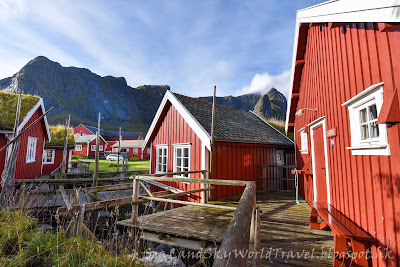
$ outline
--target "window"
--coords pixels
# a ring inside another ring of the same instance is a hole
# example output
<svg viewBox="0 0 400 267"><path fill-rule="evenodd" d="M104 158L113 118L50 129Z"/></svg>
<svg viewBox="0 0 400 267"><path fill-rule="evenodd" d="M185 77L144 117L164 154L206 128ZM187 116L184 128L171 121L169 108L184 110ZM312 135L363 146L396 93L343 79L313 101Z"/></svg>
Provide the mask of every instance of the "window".
<svg viewBox="0 0 400 267"><path fill-rule="evenodd" d="M278 166L281 166L285 164L284 157L284 151L282 150L277 150L276 153L276 161Z"/></svg>
<svg viewBox="0 0 400 267"><path fill-rule="evenodd" d="M82 151L82 145L76 145L75 147L75 151Z"/></svg>
<svg viewBox="0 0 400 267"><path fill-rule="evenodd" d="M138 154L138 149L137 148L133 148L133 154Z"/></svg>
<svg viewBox="0 0 400 267"><path fill-rule="evenodd" d="M53 149L46 149L43 154L43 163L46 164L54 164L55 150Z"/></svg>
<svg viewBox="0 0 400 267"><path fill-rule="evenodd" d="M371 86L359 94L342 104L342 106L346 105L348 106L351 136L351 147L346 148L352 150L352 155L390 155L390 149L387 138L386 124L376 124L383 102L383 83L379 83Z"/></svg>
<svg viewBox="0 0 400 267"><path fill-rule="evenodd" d="M103 151L103 145L99 145L99 151Z"/></svg>
<svg viewBox="0 0 400 267"><path fill-rule="evenodd" d="M190 171L190 145L174 145L174 172L181 172ZM182 177L189 177L189 174L183 174L179 175L175 176Z"/></svg>
<svg viewBox="0 0 400 267"><path fill-rule="evenodd" d="M303 129L300 133L301 145L301 151L300 149L301 154L308 154L308 141L307 137L308 139L307 131L306 133Z"/></svg>
<svg viewBox="0 0 400 267"><path fill-rule="evenodd" d="M26 158L26 162L29 163L35 162L36 154L37 138L33 137L28 137L27 152Z"/></svg>
<svg viewBox="0 0 400 267"><path fill-rule="evenodd" d="M156 146L156 162L157 160L156 167L156 172L159 173L163 173L167 172L168 158L168 147L167 145L164 145L160 146Z"/></svg>
<svg viewBox="0 0 400 267"><path fill-rule="evenodd" d="M119 150L121 151L119 152L127 152L127 149L123 148Z"/></svg>
<svg viewBox="0 0 400 267"><path fill-rule="evenodd" d="M91 149L92 151L96 151L96 145L91 145Z"/></svg>

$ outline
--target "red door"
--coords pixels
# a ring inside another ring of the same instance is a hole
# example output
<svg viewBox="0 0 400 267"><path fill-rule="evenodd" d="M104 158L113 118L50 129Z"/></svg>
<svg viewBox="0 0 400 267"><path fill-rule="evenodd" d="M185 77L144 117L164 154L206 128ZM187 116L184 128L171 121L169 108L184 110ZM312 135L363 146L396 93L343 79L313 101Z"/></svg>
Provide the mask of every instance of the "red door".
<svg viewBox="0 0 400 267"><path fill-rule="evenodd" d="M325 158L324 139L324 134L322 124L313 129L313 134L314 156L313 160L314 168L315 173L313 174L316 185L316 196L317 196L316 200L321 203L327 203L327 190Z"/></svg>

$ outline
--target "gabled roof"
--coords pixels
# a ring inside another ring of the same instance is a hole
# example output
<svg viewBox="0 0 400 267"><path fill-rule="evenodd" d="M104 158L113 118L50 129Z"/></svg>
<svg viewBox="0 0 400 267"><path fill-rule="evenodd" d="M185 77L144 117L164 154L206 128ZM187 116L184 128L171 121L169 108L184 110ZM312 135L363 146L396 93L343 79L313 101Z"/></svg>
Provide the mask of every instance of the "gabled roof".
<svg viewBox="0 0 400 267"><path fill-rule="evenodd" d="M13 130L15 122L15 119L18 101L18 94L0 92L0 130ZM35 112L40 108L43 114L45 113L43 99L37 96L22 94L21 104L20 119L20 123L18 129L20 132ZM45 125L48 140L51 140L47 119L46 115L43 120Z"/></svg>
<svg viewBox="0 0 400 267"><path fill-rule="evenodd" d="M105 137L117 137L119 136L119 132L117 131L105 131L102 129L100 129L100 135L104 136ZM122 137L134 137L139 138L142 133L140 132L121 132ZM83 124L80 124L83 126L93 133L94 134L96 134L97 130L97 128L95 127Z"/></svg>
<svg viewBox="0 0 400 267"><path fill-rule="evenodd" d="M217 104L215 116L215 135L214 137L216 141L222 141L265 144L276 145L292 146L293 142L276 129L253 113ZM206 147L210 149L211 131L212 103L206 101L177 94L167 91L147 134L145 139L144 146L146 146L154 131L159 118L168 101L174 106L203 142Z"/></svg>
<svg viewBox="0 0 400 267"><path fill-rule="evenodd" d="M125 140L120 142L120 147L123 148L141 148L143 146L144 140ZM119 146L118 142L114 144L110 147L117 147Z"/></svg>
<svg viewBox="0 0 400 267"><path fill-rule="evenodd" d="M80 135L75 138L75 143L88 143L96 139L96 135ZM107 144L107 142L100 134L100 138Z"/></svg>
<svg viewBox="0 0 400 267"><path fill-rule="evenodd" d="M304 59L305 45L307 38L309 23L333 23L370 22L400 22L400 0L388 0L384 1L370 0L357 1L351 0L332 0L297 11L295 32L291 74L290 93L288 101L286 120L286 133L289 129L289 123L294 122L294 115L298 100L298 96L294 97L293 93L298 93L299 90L301 74L303 65L296 65L296 61Z"/></svg>
<svg viewBox="0 0 400 267"><path fill-rule="evenodd" d="M65 129L64 125L58 125L56 126L49 126L49 129L51 137L51 141L46 141L45 146L48 147L63 147L64 145L64 141ZM75 143L74 133L72 128L69 129L68 143L68 147L74 147Z"/></svg>

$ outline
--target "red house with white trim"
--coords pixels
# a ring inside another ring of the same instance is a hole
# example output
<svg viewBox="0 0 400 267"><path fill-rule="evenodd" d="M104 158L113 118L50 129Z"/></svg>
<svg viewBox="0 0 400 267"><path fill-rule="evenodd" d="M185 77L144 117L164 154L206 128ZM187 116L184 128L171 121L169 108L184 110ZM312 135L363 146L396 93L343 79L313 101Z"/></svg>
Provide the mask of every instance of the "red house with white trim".
<svg viewBox="0 0 400 267"><path fill-rule="evenodd" d="M286 124L287 131L295 133L297 169L302 170L299 180L300 193L312 206L315 202L328 204L353 223L370 235L372 248L370 264L374 266L400 266L400 163L400 108L398 96L400 81L400 1L372 1L331 1L298 11L292 67L291 89ZM386 251L390 252L389 257L380 257L379 255L388 255ZM338 242L335 236L335 247Z"/></svg>
<svg viewBox="0 0 400 267"><path fill-rule="evenodd" d="M198 99L185 96L166 91L165 95L146 136L143 147L149 147L151 156L150 172L155 173L200 170L209 170L209 162L210 156L212 103ZM214 170L212 179L231 179L256 181L258 188L261 188L259 164L294 164L293 142L269 124L253 113L216 104L215 122L215 149L213 166ZM215 190L211 191L211 199L218 199L242 193L242 187L215 186ZM200 188L199 184L170 184L183 190L191 190ZM196 179L201 178L199 174L184 175L182 176ZM193 201L200 201L200 193L197 193L195 198L188 200Z"/></svg>
<svg viewBox="0 0 400 267"><path fill-rule="evenodd" d="M125 140L120 142L120 144L117 142L111 146L111 149L113 153L118 153L118 147L120 147L120 151L122 152L126 152L129 158L135 157L140 159L142 160L146 159L146 160L150 159L150 156L148 148L142 148L143 146L144 140Z"/></svg>
<svg viewBox="0 0 400 267"><path fill-rule="evenodd" d="M83 124L80 124L74 128L74 133L76 136L81 135L95 135L97 132L97 128L95 127ZM119 138L119 132L117 131L106 131L102 129L100 129L100 134L108 144L110 146L118 142ZM121 136L122 140L142 140L143 138L142 133L140 132L126 132L122 131Z"/></svg>
<svg viewBox="0 0 400 267"><path fill-rule="evenodd" d="M96 145L96 135L80 135L75 138L75 147L72 153L74 156L95 157ZM101 157L104 156L104 152L106 151L107 147L108 144L104 138L100 135L99 154Z"/></svg>
<svg viewBox="0 0 400 267"><path fill-rule="evenodd" d="M34 126L27 130L20 138L18 153L16 164L16 168L15 179L27 179L37 177L42 175L42 158L45 141L51 140L46 116L41 121L37 122ZM15 120L15 116L17 108L18 95L9 93L0 92L0 114L0 147L2 147L12 140L14 135L13 131ZM36 96L26 95L22 95L21 104L20 123L18 127L18 132L20 132L45 113L44 103L42 98ZM0 173L3 172L7 157L10 152L11 146L0 154Z"/></svg>

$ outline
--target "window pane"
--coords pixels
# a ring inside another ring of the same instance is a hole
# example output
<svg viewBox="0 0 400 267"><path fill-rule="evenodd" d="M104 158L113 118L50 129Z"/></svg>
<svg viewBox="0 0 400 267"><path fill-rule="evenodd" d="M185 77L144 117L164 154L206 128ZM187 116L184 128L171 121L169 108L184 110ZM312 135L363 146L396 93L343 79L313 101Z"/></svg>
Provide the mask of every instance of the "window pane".
<svg viewBox="0 0 400 267"><path fill-rule="evenodd" d="M185 157L184 162L183 168L184 167L188 168L189 164L189 160L186 158Z"/></svg>
<svg viewBox="0 0 400 267"><path fill-rule="evenodd" d="M364 140L368 138L368 134L367 125L362 125L361 128L361 139Z"/></svg>
<svg viewBox="0 0 400 267"><path fill-rule="evenodd" d="M180 158L175 159L177 160L176 165L180 167L182 166L182 161L181 163L182 159Z"/></svg>
<svg viewBox="0 0 400 267"><path fill-rule="evenodd" d="M189 149L188 148L184 148L184 157L188 157L189 155Z"/></svg>
<svg viewBox="0 0 400 267"><path fill-rule="evenodd" d="M369 116L370 116L369 120L376 120L377 118L377 109L375 104L373 105L372 105L368 107L369 109Z"/></svg>
<svg viewBox="0 0 400 267"><path fill-rule="evenodd" d="M361 111L360 109L360 119L361 123L365 123L367 119L367 113L366 109L362 109Z"/></svg>
<svg viewBox="0 0 400 267"><path fill-rule="evenodd" d="M177 167L176 170L177 172L181 172L183 170L179 167Z"/></svg>
<svg viewBox="0 0 400 267"><path fill-rule="evenodd" d="M163 157L163 164L167 164L167 157L165 157L167 156Z"/></svg>
<svg viewBox="0 0 400 267"><path fill-rule="evenodd" d="M182 153L182 152L181 148L177 148L176 151L177 153L177 157L181 157Z"/></svg>
<svg viewBox="0 0 400 267"><path fill-rule="evenodd" d="M377 124L376 126L376 122L373 122L369 124L370 134L370 138L374 138L379 137L379 129Z"/></svg>
<svg viewBox="0 0 400 267"><path fill-rule="evenodd" d="M166 166L167 165L163 165L162 170L162 172L166 172L167 171Z"/></svg>

